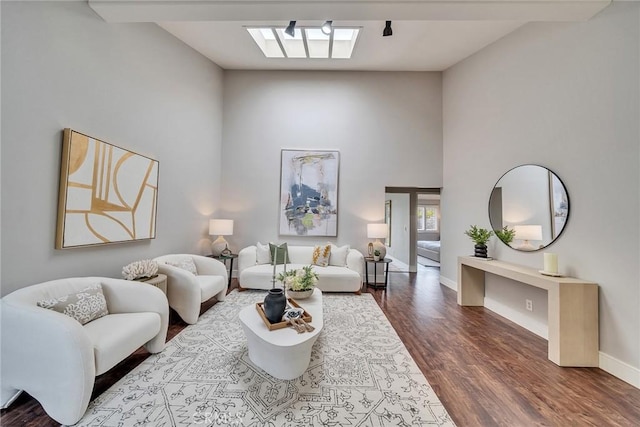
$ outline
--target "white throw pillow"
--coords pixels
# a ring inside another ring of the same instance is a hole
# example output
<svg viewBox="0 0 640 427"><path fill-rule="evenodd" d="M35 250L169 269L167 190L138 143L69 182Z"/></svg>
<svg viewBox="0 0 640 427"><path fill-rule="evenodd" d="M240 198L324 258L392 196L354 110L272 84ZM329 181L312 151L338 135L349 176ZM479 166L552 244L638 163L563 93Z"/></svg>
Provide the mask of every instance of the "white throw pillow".
<svg viewBox="0 0 640 427"><path fill-rule="evenodd" d="M331 266L346 267L346 261L348 253L350 250L350 245L345 245L341 247L338 247L332 244L331 247L331 252L329 260L329 265Z"/></svg>
<svg viewBox="0 0 640 427"><path fill-rule="evenodd" d="M270 264L271 257L270 252L270 248L268 244L264 245L259 242L256 245L257 248L256 253L256 263L259 264Z"/></svg>
<svg viewBox="0 0 640 427"><path fill-rule="evenodd" d="M37 305L41 307L59 312L73 318L83 325L91 321L109 314L102 288L100 283L96 283L79 292L67 295L54 299L38 301Z"/></svg>
<svg viewBox="0 0 640 427"><path fill-rule="evenodd" d="M312 257L312 265L324 267L328 266L331 253L331 244L327 244L325 245L316 245L313 252Z"/></svg>
<svg viewBox="0 0 640 427"><path fill-rule="evenodd" d="M177 260L166 263L169 265L177 267L187 271L195 275L198 275L197 269L193 260L194 259L190 257L187 257Z"/></svg>

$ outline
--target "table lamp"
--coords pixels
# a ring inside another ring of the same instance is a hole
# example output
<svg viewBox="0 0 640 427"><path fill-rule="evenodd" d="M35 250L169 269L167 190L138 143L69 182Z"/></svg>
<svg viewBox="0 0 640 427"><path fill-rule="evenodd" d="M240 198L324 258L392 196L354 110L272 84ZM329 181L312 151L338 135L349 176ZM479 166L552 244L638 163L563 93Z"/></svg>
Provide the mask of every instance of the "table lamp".
<svg viewBox="0 0 640 427"><path fill-rule="evenodd" d="M221 219L212 219L209 223L209 235L218 235L218 238L212 242L212 254L215 256L227 255L231 253L228 247L228 243L223 236L232 235L233 233L233 220Z"/></svg>
<svg viewBox="0 0 640 427"><path fill-rule="evenodd" d="M377 240L373 244L374 251L377 250L380 252L380 259L384 259L386 255L386 248L382 242L379 239L388 237L388 228L387 224L367 224L367 238L374 238Z"/></svg>
<svg viewBox="0 0 640 427"><path fill-rule="evenodd" d="M538 249L532 245L529 241L532 240L542 241L542 225L514 225L515 234L515 238L523 241L521 245L517 249L530 251Z"/></svg>

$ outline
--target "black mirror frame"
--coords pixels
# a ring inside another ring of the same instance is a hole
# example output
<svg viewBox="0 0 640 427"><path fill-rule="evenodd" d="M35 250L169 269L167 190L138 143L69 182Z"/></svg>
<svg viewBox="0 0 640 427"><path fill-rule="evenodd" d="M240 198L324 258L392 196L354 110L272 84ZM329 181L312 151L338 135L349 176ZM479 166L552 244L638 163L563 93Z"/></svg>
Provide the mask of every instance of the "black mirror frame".
<svg viewBox="0 0 640 427"><path fill-rule="evenodd" d="M543 168L557 179L562 186L566 195L567 203L567 214L565 218L565 222L562 228L555 238L554 238L547 244L541 247L531 250L525 250L516 248L507 243L506 243L496 236L499 241L509 248L517 251L526 253L537 252L547 248L559 239L567 227L569 221L571 204L568 190L565 184L555 172L544 166L536 164L527 163L516 166L510 169L500 176L492 188L491 192L492 194L497 185L502 179L504 177L515 169L525 166L534 166ZM496 229L491 219L491 194L489 195L488 210L488 215L492 230ZM549 189L551 190L551 183ZM550 193L550 199L552 196Z"/></svg>

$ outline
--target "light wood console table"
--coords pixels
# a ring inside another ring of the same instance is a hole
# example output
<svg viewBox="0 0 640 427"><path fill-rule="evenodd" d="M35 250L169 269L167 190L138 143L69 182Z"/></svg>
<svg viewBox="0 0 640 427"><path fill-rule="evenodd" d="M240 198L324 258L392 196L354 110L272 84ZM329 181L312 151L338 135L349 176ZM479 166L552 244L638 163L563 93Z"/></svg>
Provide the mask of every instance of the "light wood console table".
<svg viewBox="0 0 640 427"><path fill-rule="evenodd" d="M548 294L548 358L559 366L588 367L597 367L599 360L598 284L570 277L552 277L543 275L534 269L495 260L486 261L473 257L458 257L458 284L457 303L463 306L484 306L485 273L489 273L539 288L547 290Z"/></svg>

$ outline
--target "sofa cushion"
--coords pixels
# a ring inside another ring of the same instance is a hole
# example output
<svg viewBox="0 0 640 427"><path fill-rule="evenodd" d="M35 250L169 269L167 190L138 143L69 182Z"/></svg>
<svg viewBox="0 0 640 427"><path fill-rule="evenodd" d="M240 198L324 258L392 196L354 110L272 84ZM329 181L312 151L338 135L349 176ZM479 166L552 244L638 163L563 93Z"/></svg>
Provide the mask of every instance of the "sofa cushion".
<svg viewBox="0 0 640 427"><path fill-rule="evenodd" d="M196 266L193 258L189 257L185 257L171 261L165 262L169 265L180 268L189 272L195 275L198 274Z"/></svg>
<svg viewBox="0 0 640 427"><path fill-rule="evenodd" d="M347 256L350 250L350 245L345 245L341 247L338 247L332 244L331 247L331 254L329 260L329 266L345 267L346 265Z"/></svg>
<svg viewBox="0 0 640 427"><path fill-rule="evenodd" d="M264 245L259 242L257 242L256 249L256 263L259 264L269 264L271 261L271 256L270 249L269 245Z"/></svg>
<svg viewBox="0 0 640 427"><path fill-rule="evenodd" d="M277 265L291 262L288 255L287 243L286 242L279 245L274 244L269 242L270 254L270 263L273 264L275 255L275 262ZM276 251L277 248L277 253Z"/></svg>
<svg viewBox="0 0 640 427"><path fill-rule="evenodd" d="M158 313L150 312L140 312L138 313L131 313L109 314L85 325L84 329L93 345L96 371L96 376L104 373L131 354L138 348L152 339L160 332L161 324L161 318Z"/></svg>
<svg viewBox="0 0 640 427"><path fill-rule="evenodd" d="M329 265L329 261L331 252L331 244L322 245L322 246L317 245L314 247L311 264L315 265L325 267Z"/></svg>
<svg viewBox="0 0 640 427"><path fill-rule="evenodd" d="M71 317L79 322L80 324L84 325L94 320L109 314L105 298L100 283L96 283L78 292L65 295L54 299L42 300L37 302L38 306L56 311Z"/></svg>

